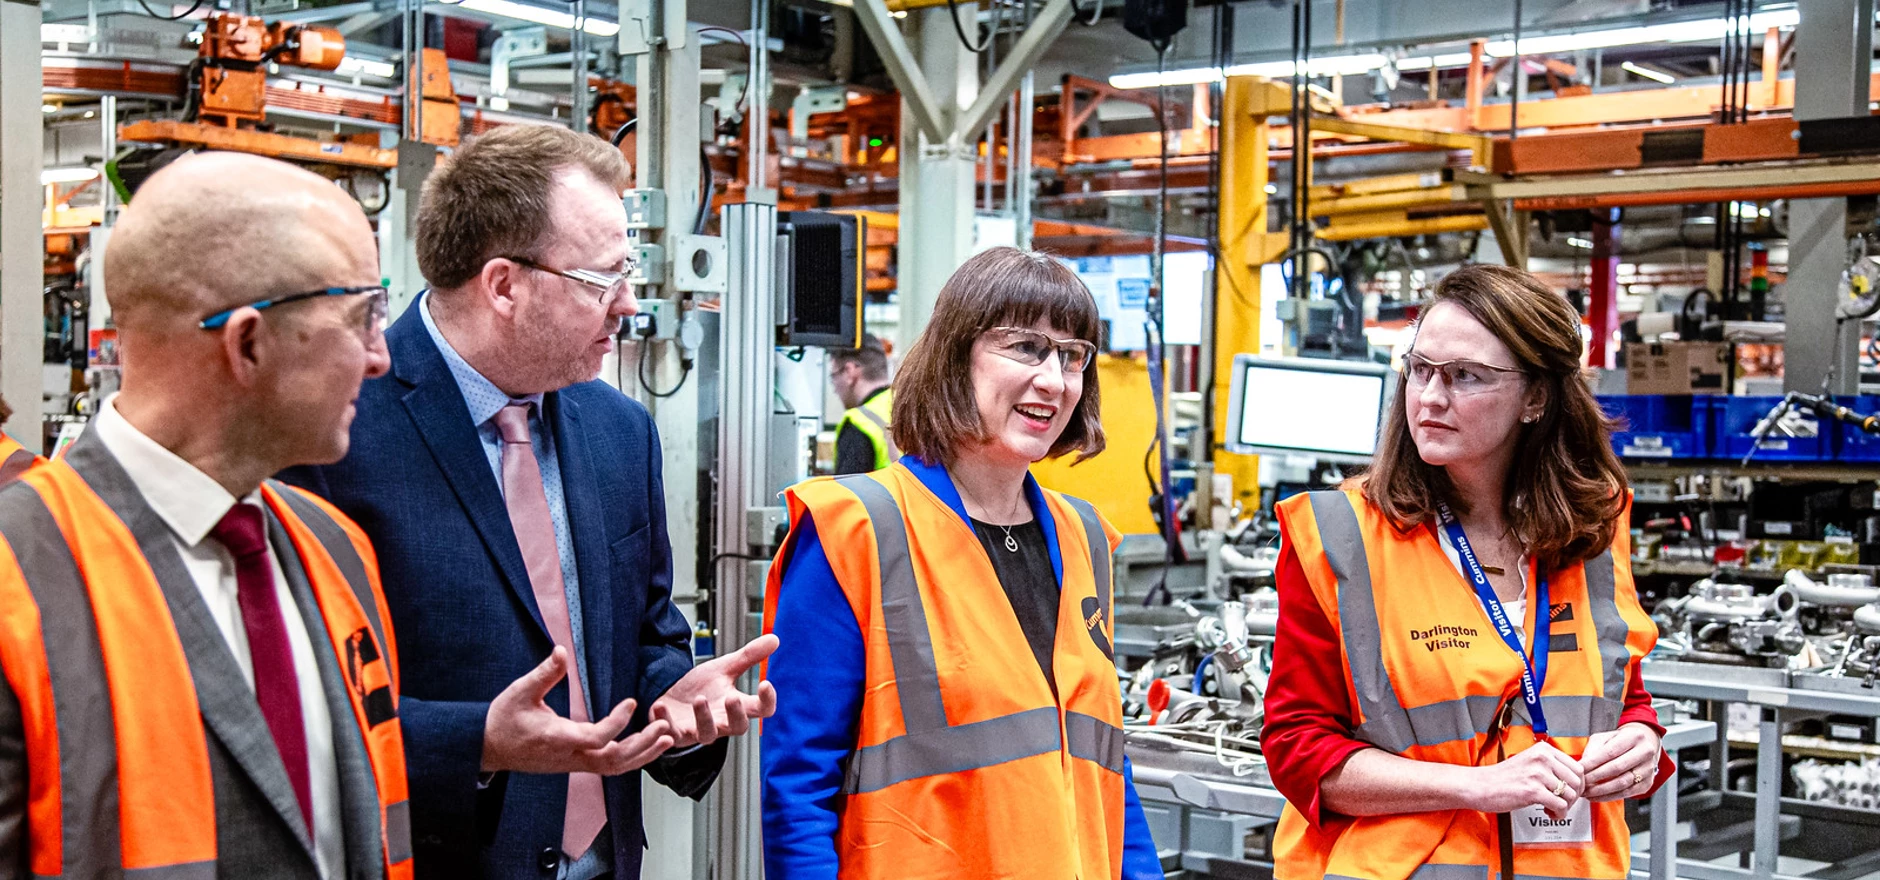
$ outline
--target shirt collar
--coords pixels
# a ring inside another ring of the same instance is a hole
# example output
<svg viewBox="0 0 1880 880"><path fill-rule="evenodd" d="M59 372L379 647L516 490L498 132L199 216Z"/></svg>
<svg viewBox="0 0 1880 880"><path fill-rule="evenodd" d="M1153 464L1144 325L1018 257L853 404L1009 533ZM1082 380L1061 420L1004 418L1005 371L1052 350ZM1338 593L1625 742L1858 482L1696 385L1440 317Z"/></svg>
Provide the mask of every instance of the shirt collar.
<svg viewBox="0 0 1880 880"><path fill-rule="evenodd" d="M105 402L92 426L100 441L125 470L144 500L185 545L193 548L206 538L237 501L221 484L135 427L115 409L115 394ZM260 505L260 494L256 491L241 499L244 503Z"/></svg>
<svg viewBox="0 0 1880 880"><path fill-rule="evenodd" d="M446 363L469 409L473 424L481 426L490 421L494 415L510 402L527 402L535 404L537 416L541 414L544 394L538 393L519 398L511 398L468 363L452 346L439 329L428 307L430 293L427 289L419 300L419 311L423 324Z"/></svg>

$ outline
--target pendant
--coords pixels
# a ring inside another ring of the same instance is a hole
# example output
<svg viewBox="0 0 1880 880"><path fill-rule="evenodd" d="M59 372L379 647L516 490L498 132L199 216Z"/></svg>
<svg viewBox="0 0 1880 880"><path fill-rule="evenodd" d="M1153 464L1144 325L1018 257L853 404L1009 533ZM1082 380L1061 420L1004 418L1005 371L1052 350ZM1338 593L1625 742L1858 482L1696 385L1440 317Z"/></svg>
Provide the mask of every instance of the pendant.
<svg viewBox="0 0 1880 880"><path fill-rule="evenodd" d="M1007 550L1014 553L1018 552L1019 548L1018 543L1012 535L1008 532L1005 537L1004 543Z"/></svg>

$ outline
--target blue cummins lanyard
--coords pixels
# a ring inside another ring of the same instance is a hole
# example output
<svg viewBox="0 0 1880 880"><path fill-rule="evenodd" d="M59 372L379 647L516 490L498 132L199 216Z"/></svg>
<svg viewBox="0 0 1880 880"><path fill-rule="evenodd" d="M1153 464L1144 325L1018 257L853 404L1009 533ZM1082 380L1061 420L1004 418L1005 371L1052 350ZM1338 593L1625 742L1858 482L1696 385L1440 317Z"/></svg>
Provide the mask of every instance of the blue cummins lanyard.
<svg viewBox="0 0 1880 880"><path fill-rule="evenodd" d="M1521 681L1523 697L1535 735L1544 738L1548 732L1540 694L1546 678L1550 637L1548 584L1545 573L1537 570L1533 599L1536 622L1532 660L1522 646L1518 626L1510 620L1502 603L1496 595L1471 547L1461 524L1445 503L1439 502L1438 511L1442 524L1499 636L1523 663Z"/></svg>

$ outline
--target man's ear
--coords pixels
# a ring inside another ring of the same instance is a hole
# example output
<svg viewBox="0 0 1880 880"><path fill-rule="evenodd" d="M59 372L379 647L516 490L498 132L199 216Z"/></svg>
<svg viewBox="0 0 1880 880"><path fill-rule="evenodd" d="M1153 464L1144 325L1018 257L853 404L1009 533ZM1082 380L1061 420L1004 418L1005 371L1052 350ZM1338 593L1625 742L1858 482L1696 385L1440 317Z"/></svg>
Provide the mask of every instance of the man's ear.
<svg viewBox="0 0 1880 880"><path fill-rule="evenodd" d="M477 288L476 293L486 299L497 314L506 318L513 318L519 306L519 300L527 288L521 278L527 270L522 266L507 259L498 258L486 262L474 281Z"/></svg>
<svg viewBox="0 0 1880 880"><path fill-rule="evenodd" d="M230 374L239 387L252 387L258 382L263 363L272 348L279 342L264 331L262 313L251 307L243 307L232 313L225 324L219 331L223 357Z"/></svg>

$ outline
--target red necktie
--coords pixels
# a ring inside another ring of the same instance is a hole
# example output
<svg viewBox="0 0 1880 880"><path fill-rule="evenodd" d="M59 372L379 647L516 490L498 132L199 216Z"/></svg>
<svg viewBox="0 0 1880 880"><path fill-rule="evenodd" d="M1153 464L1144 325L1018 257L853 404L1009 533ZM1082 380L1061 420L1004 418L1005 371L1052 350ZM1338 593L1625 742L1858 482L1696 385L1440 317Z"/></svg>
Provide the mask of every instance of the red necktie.
<svg viewBox="0 0 1880 880"><path fill-rule="evenodd" d="M570 618L556 537L528 423L530 403L511 403L493 417L501 439L501 473L506 506L545 625L555 645L565 648L569 655L569 716L574 722L587 723L590 718L572 638ZM574 773L570 774L561 850L572 859L579 859L590 847L607 820L601 777L590 773Z"/></svg>
<svg viewBox="0 0 1880 880"><path fill-rule="evenodd" d="M238 601L251 655L256 697L263 716L279 752L309 831L313 835L308 748L296 673L285 621L281 610L267 550L262 511L249 503L236 503L211 532L211 536L225 545L236 561Z"/></svg>

